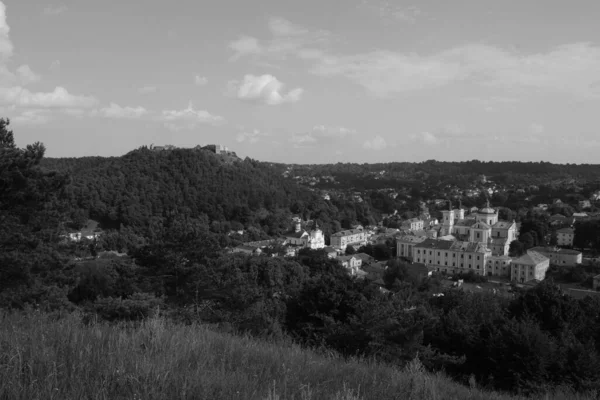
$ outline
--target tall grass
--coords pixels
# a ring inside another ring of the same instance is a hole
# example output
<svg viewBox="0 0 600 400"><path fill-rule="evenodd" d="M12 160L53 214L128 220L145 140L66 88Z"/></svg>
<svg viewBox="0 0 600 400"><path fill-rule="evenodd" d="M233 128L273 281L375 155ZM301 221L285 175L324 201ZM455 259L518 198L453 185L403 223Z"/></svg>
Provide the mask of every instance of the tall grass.
<svg viewBox="0 0 600 400"><path fill-rule="evenodd" d="M0 312L0 399L137 399L208 399L306 400L325 399L341 400L434 399L490 399L507 400L515 397L481 391L459 385L442 376L425 373L417 360L402 370L372 363L364 363L323 356L293 345L281 345L215 332L202 325L175 325L159 317L150 319L135 327L131 325L83 324L76 314L60 317L38 313L8 314ZM543 397L549 399L587 399L570 394Z"/></svg>

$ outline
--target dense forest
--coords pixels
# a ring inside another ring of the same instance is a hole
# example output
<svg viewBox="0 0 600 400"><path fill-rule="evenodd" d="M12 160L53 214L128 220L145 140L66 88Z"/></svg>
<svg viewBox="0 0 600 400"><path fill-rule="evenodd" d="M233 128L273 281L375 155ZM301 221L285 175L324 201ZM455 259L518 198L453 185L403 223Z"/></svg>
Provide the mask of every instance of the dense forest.
<svg viewBox="0 0 600 400"><path fill-rule="evenodd" d="M177 323L199 322L218 325L223 330L254 335L271 341L290 340L311 348L403 366L418 358L430 371L444 371L459 382L493 390L527 394L545 393L561 386L584 392L600 390L600 301L597 297L577 300L565 295L551 280L510 297L445 289L440 276L424 276L400 260L390 260L377 279L355 279L335 259L329 259L323 250L303 250L295 257L285 258L227 253L224 248L245 240L277 235L289 229L292 214L319 221L330 232L355 222L373 223L378 213L371 200L359 204L339 197L328 201L284 176L278 168L252 160L225 161L211 152L191 150L156 152L143 147L118 158L44 159L45 147L40 143L17 149L8 120L0 120L0 307L18 312L42 311L59 316L77 310L84 320L99 319L113 322L142 320L153 314L158 307ZM84 225L89 218L99 221L105 232L98 240L65 241L60 235ZM532 216L524 225L538 237L546 234ZM229 234L237 229L244 229L244 234Z"/></svg>

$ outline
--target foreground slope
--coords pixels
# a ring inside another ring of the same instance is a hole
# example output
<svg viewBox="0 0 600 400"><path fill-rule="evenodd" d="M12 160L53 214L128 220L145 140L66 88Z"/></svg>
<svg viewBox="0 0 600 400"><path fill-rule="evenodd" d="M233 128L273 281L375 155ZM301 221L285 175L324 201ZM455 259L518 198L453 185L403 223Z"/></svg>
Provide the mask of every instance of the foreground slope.
<svg viewBox="0 0 600 400"><path fill-rule="evenodd" d="M463 387L440 375L432 375L422 372L418 362L413 362L403 371L376 364L323 356L292 345L272 344L215 332L201 325L174 325L156 317L135 328L102 324L82 324L76 315L50 316L35 312L27 315L0 314L0 399L239 399L300 399L304 400L317 399L514 399L518 398ZM587 399L592 397L570 394L560 394L543 397L547 399Z"/></svg>

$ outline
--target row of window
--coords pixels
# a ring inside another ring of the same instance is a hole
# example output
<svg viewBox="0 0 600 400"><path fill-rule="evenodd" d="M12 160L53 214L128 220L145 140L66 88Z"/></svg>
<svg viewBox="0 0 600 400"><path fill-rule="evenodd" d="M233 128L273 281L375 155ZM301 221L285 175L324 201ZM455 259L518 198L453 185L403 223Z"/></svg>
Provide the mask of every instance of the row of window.
<svg viewBox="0 0 600 400"><path fill-rule="evenodd" d="M452 253L452 257L455 258L456 258L456 253ZM421 254L421 253L420 249L417 249L417 254ZM437 252L437 257L441 256L441 252ZM472 255L470 254L469 253L468 259L472 259ZM429 255L433 255L433 251L429 251ZM445 252L445 257L448 257L448 252ZM462 253L460 258L464 259L464 253L463 255ZM423 253L425 256L427 252L424 249ZM480 260L480 256L478 255L476 259L479 260Z"/></svg>

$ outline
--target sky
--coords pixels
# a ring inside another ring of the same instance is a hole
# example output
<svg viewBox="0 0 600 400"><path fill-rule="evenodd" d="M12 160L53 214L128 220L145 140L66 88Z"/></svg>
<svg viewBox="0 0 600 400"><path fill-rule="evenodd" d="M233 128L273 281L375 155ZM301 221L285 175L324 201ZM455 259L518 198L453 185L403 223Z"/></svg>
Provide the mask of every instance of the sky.
<svg viewBox="0 0 600 400"><path fill-rule="evenodd" d="M221 143L242 156L264 161L295 163L375 162L440 160L543 161L562 163L599 163L600 155L600 2L596 0L424 0L416 1L354 0L170 0L67 0L60 2L37 0L0 0L0 117L9 118L19 146L42 141L49 157L118 156L144 145L174 145L180 147Z"/></svg>

